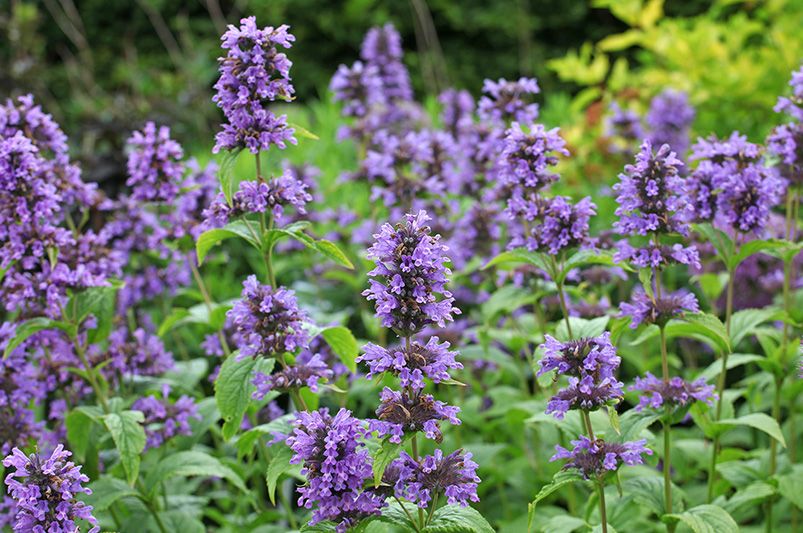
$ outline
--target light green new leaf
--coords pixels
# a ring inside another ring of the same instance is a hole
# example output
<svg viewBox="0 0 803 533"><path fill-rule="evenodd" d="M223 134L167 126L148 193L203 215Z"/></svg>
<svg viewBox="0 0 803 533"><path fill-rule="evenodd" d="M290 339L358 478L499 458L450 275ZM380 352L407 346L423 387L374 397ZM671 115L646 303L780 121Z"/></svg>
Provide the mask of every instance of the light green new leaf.
<svg viewBox="0 0 803 533"><path fill-rule="evenodd" d="M123 411L119 413L110 413L103 416L103 423L109 431L120 456L120 461L126 474L129 485L133 485L139 475L140 457L146 445L146 435L142 424L144 417L140 411Z"/></svg>

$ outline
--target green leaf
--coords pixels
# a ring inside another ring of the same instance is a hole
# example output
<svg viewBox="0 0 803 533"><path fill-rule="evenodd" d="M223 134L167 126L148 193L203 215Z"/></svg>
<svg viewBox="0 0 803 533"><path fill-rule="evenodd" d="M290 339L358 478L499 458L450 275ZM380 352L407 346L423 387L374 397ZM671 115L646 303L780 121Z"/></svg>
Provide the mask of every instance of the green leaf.
<svg viewBox="0 0 803 533"><path fill-rule="evenodd" d="M70 450L75 455L75 459L80 463L84 462L90 443L92 427L96 420L85 412L79 409L74 409L68 413L65 419L67 434L67 439L70 446Z"/></svg>
<svg viewBox="0 0 803 533"><path fill-rule="evenodd" d="M568 275L572 270L583 266L598 265L613 266L618 264L613 259L613 252L609 250L579 250L567 258L563 265L562 271L558 273L557 279L552 280L558 283L563 283Z"/></svg>
<svg viewBox="0 0 803 533"><path fill-rule="evenodd" d="M196 252L198 264L202 264L206 256L211 249L224 240L239 237L243 239L258 250L262 250L262 243L258 240L258 236L253 233L249 227L247 222L242 220L236 220L228 224L222 228L211 229L204 232L199 236L196 242Z"/></svg>
<svg viewBox="0 0 803 533"><path fill-rule="evenodd" d="M242 147L234 150L225 151L222 156L219 165L219 180L225 197L228 204L232 206L232 200L233 196L239 189L239 185L242 180L234 176L234 169L238 158L242 151Z"/></svg>
<svg viewBox="0 0 803 533"><path fill-rule="evenodd" d="M771 417L763 413L752 413L736 418L723 419L716 423L719 428L726 430L734 426L748 426L759 430L765 433L779 442L782 446L786 447L786 443L781 430L777 422Z"/></svg>
<svg viewBox="0 0 803 533"><path fill-rule="evenodd" d="M550 262L544 254L536 252L531 252L523 248L516 249L500 253L489 261L482 269L484 270L494 266L512 264L529 264L552 274L552 267Z"/></svg>
<svg viewBox="0 0 803 533"><path fill-rule="evenodd" d="M657 413L647 410L639 412L631 409L624 413L620 418L621 434L619 437L620 442L624 442L628 441L637 440L641 437L642 432L655 422L660 419L661 415Z"/></svg>
<svg viewBox="0 0 803 533"><path fill-rule="evenodd" d="M152 495L161 483L171 478L179 476L186 477L192 477L197 476L223 478L243 492L247 492L247 488L239 475L230 468L224 465L215 457L199 451L181 451L166 456L150 470L146 482L147 492Z"/></svg>
<svg viewBox="0 0 803 533"><path fill-rule="evenodd" d="M120 461L126 474L129 485L133 485L139 475L140 456L144 450L146 442L146 435L142 424L144 417L140 411L123 411L119 413L110 413L103 416L103 422L110 433L120 456Z"/></svg>
<svg viewBox="0 0 803 533"><path fill-rule="evenodd" d="M237 354L233 353L224 360L214 386L216 403L224 422L222 430L223 437L227 440L234 436L239 429L243 416L250 401L254 388L252 381L252 372L257 362L252 358L247 356L237 361Z"/></svg>
<svg viewBox="0 0 803 533"><path fill-rule="evenodd" d="M436 510L430 523L422 529L422 533L494 533L494 530L484 517L475 509L471 507L464 507L457 505L447 505Z"/></svg>
<svg viewBox="0 0 803 533"><path fill-rule="evenodd" d="M738 311L732 314L730 327L731 335L731 345L735 348L745 338L755 332L757 327L766 322L783 319L783 312L769 308L764 309L746 309Z"/></svg>
<svg viewBox="0 0 803 533"><path fill-rule="evenodd" d="M321 331L321 335L332 350L340 359L343 364L348 368L350 372L356 373L357 369L355 360L359 352L359 348L356 339L352 333L348 328L341 326L326 327Z"/></svg>
<svg viewBox="0 0 803 533"><path fill-rule="evenodd" d="M635 501L651 510L655 515L660 517L665 513L664 486L663 481L660 477L654 476L639 476L641 477L628 478L622 482L622 489L624 493L632 496ZM680 492L673 484L673 511L678 512L682 511L682 500L680 496Z"/></svg>
<svg viewBox="0 0 803 533"><path fill-rule="evenodd" d="M705 341L724 352L731 352L730 338L724 325L716 316L706 313L695 313L693 314L686 314L682 319L670 321L666 327L666 333L669 338L678 337L690 337Z"/></svg>
<svg viewBox="0 0 803 533"><path fill-rule="evenodd" d="M25 321L17 325L15 329L14 334L7 342L3 355L4 359L8 357L12 352L34 334L44 330L56 329L60 329L64 331L70 336L74 336L75 332L75 326L64 322L56 321L42 317L37 317Z"/></svg>
<svg viewBox="0 0 803 533"><path fill-rule="evenodd" d="M638 276L642 286L646 294L651 298L653 298L652 271L652 269L648 268L641 268L638 272Z"/></svg>
<svg viewBox="0 0 803 533"><path fill-rule="evenodd" d="M761 252L765 252L781 250L787 247L791 243L780 239L768 239L764 240L752 240L740 246L737 253L731 258L729 266L730 270L734 270L739 264L752 255Z"/></svg>
<svg viewBox="0 0 803 533"><path fill-rule="evenodd" d="M160 519L166 531L186 533L206 533L206 528L202 522L197 518L191 515L188 510L180 509L171 509L159 512ZM158 526L154 523L154 525L158 531Z"/></svg>
<svg viewBox="0 0 803 533"><path fill-rule="evenodd" d="M395 444L386 439L382 443L373 455L373 468L374 484L377 488L381 483L382 477L388 465L396 458L397 458L402 447L402 444Z"/></svg>
<svg viewBox="0 0 803 533"><path fill-rule="evenodd" d="M75 325L80 325L90 314L95 316L99 322L103 320L109 321L112 318L105 315L111 305L113 310L115 297L118 290L123 286L123 282L112 282L110 286L92 287L87 288L72 295L66 306L67 315L71 323ZM110 329L111 325L107 324L97 326Z"/></svg>
<svg viewBox="0 0 803 533"><path fill-rule="evenodd" d="M122 480L104 474L100 479L91 483L88 487L92 490L92 494L85 496L86 503L92 506L94 511L98 512L106 510L117 501L123 498L130 497L139 497L139 493Z"/></svg>
<svg viewBox="0 0 803 533"><path fill-rule="evenodd" d="M778 491L782 496L790 501L799 509L803 510L803 466L796 465L792 474L783 475L778 477Z"/></svg>
<svg viewBox="0 0 803 533"><path fill-rule="evenodd" d="M325 239L315 240L315 248L318 252L332 260L339 265L352 270L354 269L354 265L337 245L330 241Z"/></svg>
<svg viewBox="0 0 803 533"><path fill-rule="evenodd" d="M251 428L238 437L236 444L239 456L243 456L252 452L254 447L260 436L267 435L272 435L275 433L289 433L291 429L291 422L294 418L294 414L288 414L264 424L258 425Z"/></svg>
<svg viewBox="0 0 803 533"><path fill-rule="evenodd" d="M722 508L716 505L709 504L705 504L690 509L682 513L665 515L665 518L672 519L682 522L688 526L695 533L739 533L739 527L732 517Z"/></svg>
<svg viewBox="0 0 803 533"><path fill-rule="evenodd" d="M705 273L694 276L692 276L691 281L697 283L705 296L708 302L715 302L721 295L727 284L728 276L726 272L720 272L718 273Z"/></svg>
<svg viewBox="0 0 803 533"><path fill-rule="evenodd" d="M298 125L294 123L288 123L288 126L293 129L295 134L296 134L300 137L309 139L314 140L319 140L319 137L305 128Z"/></svg>
<svg viewBox="0 0 803 533"><path fill-rule="evenodd" d="M728 370L733 368L764 359L764 357L756 354L747 354L736 353L728 355L727 366ZM697 375L697 378L702 378L709 381L718 376L722 367L722 362L718 359L711 363L704 371Z"/></svg>
<svg viewBox="0 0 803 533"><path fill-rule="evenodd" d="M776 489L771 485L763 481L757 481L737 491L724 505L726 510L732 513L747 505L756 506L776 494Z"/></svg>
<svg viewBox="0 0 803 533"><path fill-rule="evenodd" d="M571 326L573 337L576 339L587 337L597 337L603 334L610 319L608 316L602 316L590 320L578 317L569 317L569 322ZM568 330L566 325L566 321L563 320L558 323L555 335L559 340L564 341L569 340Z"/></svg>
<svg viewBox="0 0 803 533"><path fill-rule="evenodd" d="M703 235L707 241L711 243L717 251L717 255L722 259L726 266L730 265L735 254L735 245L733 241L727 234L720 230L715 228L708 223L694 225L695 230Z"/></svg>
<svg viewBox="0 0 803 533"><path fill-rule="evenodd" d="M271 503L275 504L275 493L278 480L284 474L291 472L295 472L300 473L300 465L291 464L289 462L293 455L293 451L287 446L282 444L271 448L273 453L267 468L266 477L266 484L268 489L268 493Z"/></svg>
<svg viewBox="0 0 803 533"><path fill-rule="evenodd" d="M543 531L548 532L554 532L569 533L582 528L584 532L590 527L585 520L568 515L556 515L545 522ZM611 533L610 528L607 532Z"/></svg>
<svg viewBox="0 0 803 533"><path fill-rule="evenodd" d="M496 290L481 306L482 314L486 322L490 322L498 313L509 313L531 303L535 300L536 295L517 286L513 285L507 285Z"/></svg>
<svg viewBox="0 0 803 533"><path fill-rule="evenodd" d="M556 473L550 483L541 488L533 501L529 505L534 510L535 506L541 501L564 486L570 484L584 480L577 470L573 469L569 470L562 470Z"/></svg>

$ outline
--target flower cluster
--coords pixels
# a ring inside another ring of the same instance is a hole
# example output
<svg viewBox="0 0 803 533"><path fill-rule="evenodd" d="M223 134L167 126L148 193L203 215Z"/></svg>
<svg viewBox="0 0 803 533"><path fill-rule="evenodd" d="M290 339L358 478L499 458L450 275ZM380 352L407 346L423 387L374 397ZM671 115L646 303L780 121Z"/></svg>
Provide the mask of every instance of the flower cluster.
<svg viewBox="0 0 803 533"><path fill-rule="evenodd" d="M383 483L392 486L396 497L403 498L415 503L422 509L427 508L435 495L443 493L449 505L469 506L469 502L478 502L477 485L481 480L476 473L478 465L472 459L472 454L459 449L446 456L437 448L434 453L419 460L415 459L403 451L399 458L389 465L383 477Z"/></svg>
<svg viewBox="0 0 803 533"><path fill-rule="evenodd" d="M624 302L620 303L621 316L630 316L631 320L630 328L636 329L640 324L655 324L662 327L672 318L681 317L685 312L696 313L700 311L697 300L694 294L682 290L675 292L653 297L642 291L638 291L634 293L630 302Z"/></svg>
<svg viewBox="0 0 803 533"><path fill-rule="evenodd" d="M3 461L4 467L16 469L7 475L5 482L11 496L16 502L16 514L13 527L15 531L70 532L79 530L78 521L85 521L92 525L90 533L100 532L97 521L92 514L92 507L75 499L78 494L91 494L91 490L82 485L90 481L73 462L65 460L72 455L60 443L47 459L35 453L27 456L16 447Z"/></svg>
<svg viewBox="0 0 803 533"><path fill-rule="evenodd" d="M415 390L422 390L425 386L423 378L430 378L436 383L450 379L449 369L462 369L463 365L455 360L456 353L447 350L450 346L448 342L439 343L438 336L432 336L425 345L417 341L413 341L407 346L389 349L370 343L364 347L364 354L358 356L357 361L365 361L369 368L369 373L365 376L370 379L375 375L385 372L390 372L399 376L402 387L409 387Z"/></svg>
<svg viewBox="0 0 803 533"><path fill-rule="evenodd" d="M170 129L166 126L157 127L154 122L147 122L141 131L135 131L128 140L129 152L127 165L129 177L125 183L132 188L132 197L137 200L148 201L169 202L173 201L178 193L183 180L184 168L182 163L183 151L180 145L170 137Z"/></svg>
<svg viewBox="0 0 803 533"><path fill-rule="evenodd" d="M671 90L666 90L654 97L651 102L646 118L648 129L647 138L653 146L669 145L670 149L677 154L684 154L689 146L689 131L695 116L695 110L688 102L688 98L685 93Z"/></svg>
<svg viewBox="0 0 803 533"><path fill-rule="evenodd" d="M381 403L376 412L378 419L369 421L369 427L381 437L389 436L391 442L400 443L406 434L413 434L423 431L426 437L440 443L443 437L439 425L439 421L447 421L454 425L460 425L460 421L457 417L460 409L437 400L431 395L412 390L398 391L385 387L380 396Z"/></svg>
<svg viewBox="0 0 803 533"><path fill-rule="evenodd" d="M647 407L658 410L663 406L682 407L696 400L711 405L718 395L714 392L714 387L706 384L705 380L701 378L692 382L687 382L676 376L667 381L659 379L648 372L644 378L637 377L634 384L628 390L641 392L636 410L640 411Z"/></svg>
<svg viewBox="0 0 803 533"><path fill-rule="evenodd" d="M297 490L301 495L297 503L309 509L315 507L310 524L328 520L336 521L338 533L343 533L364 517L379 514L385 500L372 491L363 489L367 481L372 478L372 465L370 456L361 440L366 437L366 431L347 409L340 409L333 418L327 408L312 412L300 412L294 423L295 428L286 441L293 453L290 463L304 465L301 472L307 479L307 484Z"/></svg>
<svg viewBox="0 0 803 533"><path fill-rule="evenodd" d="M252 396L256 399L262 399L271 391L288 392L306 386L313 392L318 392L318 385L321 380L328 381L335 375L319 354L315 354L307 360L303 361L296 360L295 364L291 366L286 366L271 374L256 372L254 376L253 383L256 389Z"/></svg>
<svg viewBox="0 0 803 533"><path fill-rule="evenodd" d="M227 121L217 135L214 151L246 148L255 154L274 145L283 150L288 142L295 145L294 130L287 124L285 115L277 116L266 107L269 103L276 100L292 100L294 90L289 73L292 63L279 48L289 49L295 40L294 36L288 32L288 26L257 28L255 16L241 19L239 27L229 25L228 30L222 37L222 47L228 54L220 60L220 77L214 87L217 92L213 100L223 111Z"/></svg>
<svg viewBox="0 0 803 533"><path fill-rule="evenodd" d="M299 308L293 291L281 287L274 289L267 285L260 284L255 276L251 275L244 281L241 297L227 313L227 317L231 320L236 332L236 339L240 357L273 356L295 351L308 343L309 335L303 327L307 315Z"/></svg>
<svg viewBox="0 0 803 533"><path fill-rule="evenodd" d="M491 80L485 80L483 87L483 94L478 104L478 115L483 120L491 122L507 123L513 121L521 123L531 123L538 118L539 108L537 104L528 101L531 96L539 93L540 89L537 82L534 78L521 78L515 81L509 81L502 78L495 82Z"/></svg>
<svg viewBox="0 0 803 533"><path fill-rule="evenodd" d="M444 255L447 249L440 241L440 237L430 235L430 227L425 224L432 219L422 210L415 215L408 214L403 221L394 226L385 223L375 237L375 243L368 249L368 257L376 262L376 268L369 272L371 286L362 293L369 299L376 302L376 310L384 325L403 335L411 335L432 322L442 327L461 311L452 305L453 299L445 284L450 271L445 265L448 258Z"/></svg>
<svg viewBox="0 0 803 533"><path fill-rule="evenodd" d="M392 24L388 23L382 27L371 28L367 33L361 47L361 57L367 66L375 68L381 81L382 94L390 101L408 101L412 99L412 89L408 72L402 61L403 53L400 35Z"/></svg>
<svg viewBox="0 0 803 533"><path fill-rule="evenodd" d="M799 122L803 122L803 64L799 69L793 72L789 84L792 89L792 93L787 97L780 97L774 109L777 113L786 113Z"/></svg>
<svg viewBox="0 0 803 533"><path fill-rule="evenodd" d="M142 412L144 416L144 425L146 429L146 449L159 447L165 442L173 437L180 435L191 435L190 419L201 419L196 403L191 397L183 395L172 404L169 399L170 389L169 385L164 385L162 389L162 399L151 395L139 399L132 404L132 409Z"/></svg>
<svg viewBox="0 0 803 533"><path fill-rule="evenodd" d="M601 439L593 440L581 434L579 439L571 441L574 449L570 450L556 444L556 452L549 461L564 460L569 460L562 468L567 469L572 468L577 469L585 479L598 479L604 476L606 472L615 471L622 465L636 465L643 464L643 455L652 455L653 451L645 447L646 439L620 443L612 442L607 442Z"/></svg>

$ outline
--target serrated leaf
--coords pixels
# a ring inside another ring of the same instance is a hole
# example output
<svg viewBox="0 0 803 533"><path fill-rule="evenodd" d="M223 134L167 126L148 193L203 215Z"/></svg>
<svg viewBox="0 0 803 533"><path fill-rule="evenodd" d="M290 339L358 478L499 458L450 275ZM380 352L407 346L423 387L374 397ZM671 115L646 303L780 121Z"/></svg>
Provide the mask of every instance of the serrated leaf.
<svg viewBox="0 0 803 533"><path fill-rule="evenodd" d="M562 470L555 474L551 482L540 489L535 498L530 504L533 508L541 501L564 486L583 480L582 476L574 469Z"/></svg>
<svg viewBox="0 0 803 533"><path fill-rule="evenodd" d="M354 269L354 265L345 254L335 243L325 239L320 239L315 241L315 249L324 256L332 260L339 265L352 270Z"/></svg>
<svg viewBox="0 0 803 533"><path fill-rule="evenodd" d="M782 250L788 246L789 242L779 239L764 239L766 240L755 239L747 242L741 245L738 250L731 259L729 264L730 270L734 270L739 264L752 255L757 253Z"/></svg>
<svg viewBox="0 0 803 533"><path fill-rule="evenodd" d="M211 229L204 232L199 236L196 242L196 252L198 264L202 264L206 256L212 248L216 246L222 241L236 237L241 238L258 250L262 251L262 245L257 236L249 228L246 222L241 220L236 220L228 224L222 228Z"/></svg>
<svg viewBox="0 0 803 533"><path fill-rule="evenodd" d="M373 455L373 474L375 487L379 486L385 471L387 467L392 461L398 457L399 453L402 448L401 444L392 443L388 440L384 440L380 446Z"/></svg>
<svg viewBox="0 0 803 533"><path fill-rule="evenodd" d="M735 253L735 245L733 241L727 234L708 223L698 224L694 226L695 230L703 235L707 241L711 243L717 252L717 255L722 259L726 266L730 264Z"/></svg>
<svg viewBox="0 0 803 533"><path fill-rule="evenodd" d="M687 525L694 533L738 533L739 529L738 525L728 513L722 508L716 505L709 504L705 504L690 509L682 513L665 515L666 518L673 519L680 521Z"/></svg>
<svg viewBox="0 0 803 533"><path fill-rule="evenodd" d="M129 485L133 485L139 475L140 456L144 450L146 442L146 435L142 424L144 417L140 411L123 411L119 413L110 413L103 416L102 420L111 435L120 456L120 462L126 475Z"/></svg>
<svg viewBox="0 0 803 533"><path fill-rule="evenodd" d="M331 326L323 329L320 334L333 351L341 361L352 373L356 373L357 369L355 360L359 352L357 340L348 328L341 326Z"/></svg>
<svg viewBox="0 0 803 533"><path fill-rule="evenodd" d="M161 483L171 478L179 476L186 477L213 477L225 479L243 492L247 492L247 488L239 475L230 468L224 465L215 457L199 451L181 451L166 456L149 471L146 484L148 491L151 495Z"/></svg>
<svg viewBox="0 0 803 533"><path fill-rule="evenodd" d="M293 451L287 446L284 444L272 447L273 455L267 468L266 477L266 483L270 500L275 506L275 493L277 484L280 477L285 474L293 474L299 477L301 468L301 464L290 464L290 460L293 455Z"/></svg>
<svg viewBox="0 0 803 533"><path fill-rule="evenodd" d="M611 317L605 316L599 317L592 319L586 319L578 317L571 317L570 315L569 321L574 339L593 337L597 337L603 334ZM568 330L565 319L558 323L555 334L557 339L563 341L569 341Z"/></svg>
<svg viewBox="0 0 803 533"><path fill-rule="evenodd" d="M552 280L558 283L563 283L568 275L573 269L585 266L594 265L617 266L617 264L613 259L613 252L609 250L591 250L586 249L582 250L578 250L566 259L562 266L562 270L558 274L556 279Z"/></svg>
<svg viewBox="0 0 803 533"><path fill-rule="evenodd" d="M747 505L755 506L770 498L776 493L776 489L768 483L761 481L753 483L737 491L724 505L727 511L732 513Z"/></svg>
<svg viewBox="0 0 803 533"><path fill-rule="evenodd" d="M763 413L752 413L736 418L723 419L716 423L717 427L726 430L734 426L748 426L759 430L765 433L779 442L782 446L786 447L786 443L781 430L777 422L771 417Z"/></svg>
<svg viewBox="0 0 803 533"><path fill-rule="evenodd" d="M731 346L736 348L741 341L749 335L753 334L758 326L768 321L780 320L783 316L783 312L773 309L764 308L766 309L743 309L732 314L731 319L730 328Z"/></svg>
<svg viewBox="0 0 803 533"><path fill-rule="evenodd" d="M123 498L130 497L138 497L139 493L124 481L107 475L105 475L96 481L90 483L89 487L92 491L92 494L85 496L86 503L92 506L94 511L98 512L106 510L117 501Z"/></svg>
<svg viewBox="0 0 803 533"><path fill-rule="evenodd" d="M494 530L483 516L475 509L471 507L464 507L457 505L447 505L436 510L429 524L422 529L422 533L494 533Z"/></svg>
<svg viewBox="0 0 803 533"><path fill-rule="evenodd" d="M254 388L252 381L252 372L256 363L253 358L247 357L237 360L236 354L232 354L224 360L214 386L216 403L224 422L222 432L224 439L228 440L235 435L241 424L243 416L250 401Z"/></svg>
<svg viewBox="0 0 803 533"><path fill-rule="evenodd" d="M639 476L641 477L629 478L622 482L622 489L624 493L632 496L635 501L651 510L657 516L662 516L665 512L664 489L663 481L660 477L654 476ZM673 485L673 499L672 503L674 512L680 512L683 508L681 494L677 487Z"/></svg>

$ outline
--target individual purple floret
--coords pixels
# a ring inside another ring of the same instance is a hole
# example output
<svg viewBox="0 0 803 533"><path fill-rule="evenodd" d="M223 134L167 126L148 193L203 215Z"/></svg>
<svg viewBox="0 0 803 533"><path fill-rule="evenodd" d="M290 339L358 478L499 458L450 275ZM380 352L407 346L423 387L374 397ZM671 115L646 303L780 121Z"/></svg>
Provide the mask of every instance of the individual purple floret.
<svg viewBox="0 0 803 533"><path fill-rule="evenodd" d="M367 33L363 41L360 55L365 64L377 68L381 81L383 94L389 101L394 102L400 101L404 102L412 100L413 94L408 71L402 61L403 53L401 37L391 22L382 27L373 27Z"/></svg>
<svg viewBox="0 0 803 533"><path fill-rule="evenodd" d="M173 202L183 182L184 166L181 161L183 157L183 150L179 143L170 137L170 128L166 126L157 126L152 122L147 122L141 131L134 131L127 142L129 152L127 161L128 177L126 184L132 188L132 197L137 200L151 202Z"/></svg>
<svg viewBox="0 0 803 533"><path fill-rule="evenodd" d="M478 104L478 115L483 121L506 123L513 121L521 123L532 123L537 119L539 111L538 103L528 103L532 95L537 94L541 91L535 78L522 78L516 81L508 81L503 78L495 82L487 78L483 83L483 95Z"/></svg>
<svg viewBox="0 0 803 533"><path fill-rule="evenodd" d="M394 227L387 223L382 226L379 233L374 235L375 243L368 249L368 257L376 262L376 268L369 272L371 286L361 294L376 302L376 310L384 326L391 328L402 336L409 336L432 322L442 327L461 311L452 305L453 299L451 293L444 287L451 272L444 264L449 259L445 254L447 248L440 243L440 235L432 236L426 223L430 218L425 211L419 211L416 215L408 214L405 219Z"/></svg>
<svg viewBox="0 0 803 533"><path fill-rule="evenodd" d="M13 527L14 531L23 532L79 532L79 524L75 521L86 521L92 526L88 533L95 533L99 531L98 522L92 514L92 508L75 498L80 494L92 494L91 490L83 486L90 479L80 472L80 466L75 466L73 462L65 460L71 455L60 443L49 457L44 458L36 453L27 456L16 447L3 461L5 468L15 468L6 477L5 482L12 497L16 502L16 514Z"/></svg>
<svg viewBox="0 0 803 533"><path fill-rule="evenodd" d="M341 408L333 418L327 408L312 412L299 412L295 421L293 433L287 438L287 444L293 452L290 464L303 464L301 474L307 477L307 484L298 489L300 496L298 504L308 509L315 508L309 524L313 525L324 520L331 520L337 523L337 533L343 533L364 517L378 514L384 504L383 499L373 492L364 488L366 482L372 478L372 465L371 458L362 441L367 435L360 421L354 418L348 410Z"/></svg>
<svg viewBox="0 0 803 533"><path fill-rule="evenodd" d="M322 359L320 354L316 354L304 363L297 362L272 374L266 374L262 372L256 372L253 381L256 389L252 396L259 401L269 392L273 390L284 392L295 390L305 386L313 392L318 392L319 381L327 381L333 378L334 373Z"/></svg>
<svg viewBox="0 0 803 533"><path fill-rule="evenodd" d="M255 276L251 275L244 281L241 297L227 314L235 329L235 338L240 352L238 357L274 356L294 351L305 346L309 340L309 335L303 327L307 315L299 308L293 291L281 287L274 289L267 285L260 284Z"/></svg>
<svg viewBox="0 0 803 533"><path fill-rule="evenodd" d="M774 109L777 113L786 113L797 120L803 122L803 64L799 69L793 72L789 84L792 89L792 94L788 97L780 97Z"/></svg>
<svg viewBox="0 0 803 533"><path fill-rule="evenodd" d="M613 373L619 366L621 359L617 354L615 348L610 341L610 333L606 332L598 337L589 337L561 342L549 335L545 335L546 342L540 346L544 351L544 355L540 362L540 368L535 376L540 376L555 369L557 376L561 374L578 377L587 374L592 374L602 377L613 377Z"/></svg>
<svg viewBox="0 0 803 533"><path fill-rule="evenodd" d="M423 509L427 508L432 500L441 494L445 495L448 505L468 506L470 502L478 502L477 485L481 480L476 473L478 466L472 459L472 454L459 449L445 456L440 449L436 449L433 455L428 455L417 461L404 451L389 467L383 480L394 486L396 497L407 499Z"/></svg>
<svg viewBox="0 0 803 533"><path fill-rule="evenodd" d="M647 372L644 378L636 377L634 385L628 387L630 391L642 392L635 410L640 411L647 407L654 409L658 409L667 404L673 407L684 406L696 400L712 405L718 396L714 391L714 386L706 384L705 380L701 378L692 382L686 382L682 378L675 376L668 381L664 381Z"/></svg>
<svg viewBox="0 0 803 533"><path fill-rule="evenodd" d="M697 300L694 294L683 290L672 293L668 293L654 299L644 292L640 291L634 293L631 302L620 302L620 316L631 316L630 328L636 329L640 324L656 324L663 327L671 318L683 316L686 312L695 313L700 311Z"/></svg>
<svg viewBox="0 0 803 533"><path fill-rule="evenodd" d="M192 430L190 424L190 419L202 420L194 399L184 394L172 404L169 399L170 386L165 384L162 389L162 399L152 395L143 397L135 401L132 405L133 410L141 411L145 417L144 424L146 431L146 449L160 447L165 442L173 437L180 435L192 435Z"/></svg>
<svg viewBox="0 0 803 533"><path fill-rule="evenodd" d="M385 95L383 91L383 82L378 68L374 65L367 65L357 60L350 68L345 65L339 66L330 83L330 90L334 93L333 100L343 102L342 115L349 117L365 117L373 107L385 103Z"/></svg>
<svg viewBox="0 0 803 533"><path fill-rule="evenodd" d="M356 360L366 362L369 368L369 373L365 376L369 379L378 374L385 372L390 372L399 376L402 387L408 387L419 392L425 386L424 377L431 379L436 383L450 379L449 369L462 369L463 365L455 360L456 353L448 350L450 344L446 342L440 343L437 336L430 338L425 345L414 340L408 347L402 346L392 349L387 349L372 343L367 344L364 348L364 353Z"/></svg>
<svg viewBox="0 0 803 533"><path fill-rule="evenodd" d="M563 460L568 460L563 469L577 469L585 479L598 479L610 471L615 471L622 465L636 465L643 464L643 454L652 455L653 451L645 447L646 439L622 443L608 442L601 439L592 440L584 435L580 435L579 440L570 441L574 447L571 451L556 444L555 448L557 453L551 457L550 461Z"/></svg>
<svg viewBox="0 0 803 533"><path fill-rule="evenodd" d="M389 436L390 442L401 443L405 433L412 433L423 431L427 437L440 443L443 437L439 427L439 422L445 420L454 425L460 425L460 420L456 417L460 410L458 407L450 406L428 394L400 392L385 387L380 395L381 403L376 412L378 419L369 421L370 430L377 432L379 437Z"/></svg>
<svg viewBox="0 0 803 533"><path fill-rule="evenodd" d="M569 410L581 409L587 411L594 410L602 406L618 403L623 397L623 384L614 377L606 377L598 379L589 374L583 374L581 378L575 377L569 377L567 387L558 391L547 403L546 414L551 414L557 419L562 419Z"/></svg>
<svg viewBox="0 0 803 533"><path fill-rule="evenodd" d="M678 154L683 154L687 151L689 144L689 131L695 116L695 110L689 103L686 93L670 90L666 90L652 99L646 118L648 129L648 139L652 145L659 146L665 144L669 145L672 151Z"/></svg>
<svg viewBox="0 0 803 533"><path fill-rule="evenodd" d="M222 48L228 51L226 57L220 58L220 77L214 87L217 92L213 100L223 111L227 121L217 135L214 151L246 148L253 153L269 149L272 144L283 149L287 143L295 144L294 130L288 126L284 115L276 117L267 107L268 103L277 100L291 101L294 92L289 73L292 63L279 48L290 48L295 37L288 32L289 26L257 28L255 16L241 19L239 28L229 24L228 30L222 37Z"/></svg>

